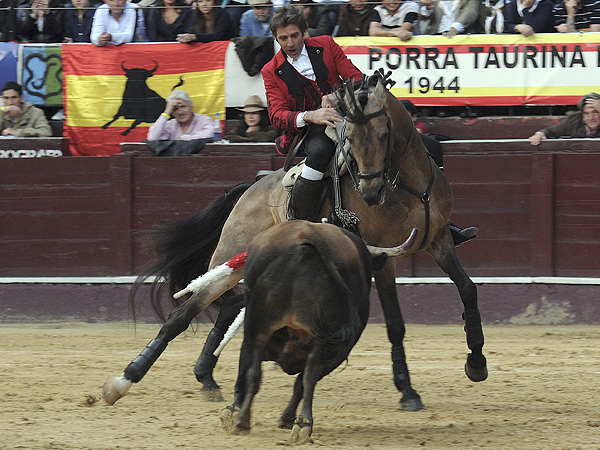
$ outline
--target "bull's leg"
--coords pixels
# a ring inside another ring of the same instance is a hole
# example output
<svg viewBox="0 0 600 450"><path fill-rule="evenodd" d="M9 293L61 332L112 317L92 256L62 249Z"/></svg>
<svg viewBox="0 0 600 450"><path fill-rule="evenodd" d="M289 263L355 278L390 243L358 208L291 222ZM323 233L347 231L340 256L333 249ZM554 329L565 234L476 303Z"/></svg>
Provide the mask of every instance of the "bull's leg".
<svg viewBox="0 0 600 450"><path fill-rule="evenodd" d="M292 429L296 416L297 408L303 397L303 371L297 377L294 385L293 394L291 399L288 405L282 414L279 420L278 428L283 428Z"/></svg>
<svg viewBox="0 0 600 450"><path fill-rule="evenodd" d="M136 119L130 127L126 130L121 133L122 136L125 136L130 133L129 132L143 122L143 120L140 120Z"/></svg>
<svg viewBox="0 0 600 450"><path fill-rule="evenodd" d="M252 349L246 339L244 339L240 352L238 374L234 391L234 399L233 403L222 411L220 418L223 429L228 433L232 433L233 425L241 405L243 403L246 391L246 381L247 373L253 361Z"/></svg>
<svg viewBox="0 0 600 450"><path fill-rule="evenodd" d="M234 434L246 434L250 432L251 407L254 396L258 393L262 377L262 368L261 370L262 357L266 343L253 343L249 341L247 351L251 353L251 360L247 368L245 376L245 391L242 404L237 415L234 420L231 432ZM266 338L268 342L269 337Z"/></svg>
<svg viewBox="0 0 600 450"><path fill-rule="evenodd" d="M458 289L464 308L463 317L465 325L467 344L471 352L468 356L465 368L465 372L470 380L476 382L485 380L488 375L485 356L482 351L484 340L480 314L477 304L477 289L460 264L449 231L445 229L432 243L428 252L432 255L439 266L447 273Z"/></svg>
<svg viewBox="0 0 600 450"><path fill-rule="evenodd" d="M296 419L290 435L290 442L305 443L312 442L310 438L312 432L314 420L313 417L313 404L314 392L316 384L325 374L323 366L324 353L320 347L315 347L308 356L303 374L303 398L302 407L299 415Z"/></svg>
<svg viewBox="0 0 600 450"><path fill-rule="evenodd" d="M225 299L219 312L214 328L210 331L201 353L194 367L194 373L197 380L203 384L202 390L207 400L212 401L223 401L220 391L220 387L215 381L213 377L213 371L219 358L213 354L221 342L226 331L236 318L244 304L244 297L242 293Z"/></svg>
<svg viewBox="0 0 600 450"><path fill-rule="evenodd" d="M168 343L188 328L191 321L217 298L230 289L242 278L242 271L237 271L220 279L216 279L210 284L170 312L169 316L156 337L146 347L127 367L121 377L114 377L105 382L103 388L103 397L106 403L111 405L126 394L132 383L138 383L166 348Z"/></svg>
<svg viewBox="0 0 600 450"><path fill-rule="evenodd" d="M106 129L121 116L121 113L119 111L113 118L113 119L102 126L102 129Z"/></svg>
<svg viewBox="0 0 600 450"><path fill-rule="evenodd" d="M394 382L397 388L402 394L400 404L403 410L408 411L416 411L421 410L424 406L418 393L412 388L403 345L403 340L405 333L405 327L398 301L395 283L395 263L389 260L382 269L374 274L376 285L386 322L388 337L392 345L392 352L393 372Z"/></svg>

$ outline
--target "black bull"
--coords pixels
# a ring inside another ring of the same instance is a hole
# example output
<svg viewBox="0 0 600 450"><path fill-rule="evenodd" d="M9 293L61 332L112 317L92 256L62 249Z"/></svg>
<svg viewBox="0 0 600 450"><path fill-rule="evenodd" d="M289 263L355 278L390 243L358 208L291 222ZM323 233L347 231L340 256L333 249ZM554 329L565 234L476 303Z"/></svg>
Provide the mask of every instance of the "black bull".
<svg viewBox="0 0 600 450"><path fill-rule="evenodd" d="M312 403L315 384L342 363L358 340L368 320L372 270L381 268L386 259L385 254L373 257L360 238L333 225L312 223L304 221L291 221L273 227L255 236L249 248L247 261L244 270L244 282L246 307L242 348L233 405L224 410L221 419L225 429L234 433L244 433L250 430L250 409L253 398L258 391L261 379L261 360L275 360L287 374L299 374L295 383L292 399L280 418L279 427L292 428L291 441L308 441L313 426ZM297 407L304 398L300 414L296 416Z"/></svg>
<svg viewBox="0 0 600 450"><path fill-rule="evenodd" d="M121 133L124 137L133 129L142 123L154 123L165 109L166 101L157 93L148 87L147 83L147 79L153 76L158 67L158 63L154 60L155 66L152 70L140 68L133 68L129 69L124 66L122 61L121 66L126 75L127 79L122 99L122 103L111 121L102 126L103 130L107 128L120 117L127 119L133 119L134 121L129 128ZM177 88L183 84L183 79L180 77L180 82L173 89Z"/></svg>

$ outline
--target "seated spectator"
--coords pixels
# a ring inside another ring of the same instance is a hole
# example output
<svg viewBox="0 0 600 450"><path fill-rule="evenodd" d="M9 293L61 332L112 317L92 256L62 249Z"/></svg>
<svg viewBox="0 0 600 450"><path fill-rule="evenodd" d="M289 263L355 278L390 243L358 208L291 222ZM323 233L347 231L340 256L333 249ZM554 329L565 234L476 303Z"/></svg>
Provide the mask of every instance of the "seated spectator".
<svg viewBox="0 0 600 450"><path fill-rule="evenodd" d="M2 97L4 105L0 110L0 128L2 136L27 137L48 137L52 135L50 126L42 110L34 106L29 102L23 102L22 88L18 83L10 81L4 84L2 88Z"/></svg>
<svg viewBox="0 0 600 450"><path fill-rule="evenodd" d="M188 7L184 0L158 0L155 4L156 7L150 9L147 15L146 28L147 38L152 42L176 42L178 34L193 33L193 16L192 9Z"/></svg>
<svg viewBox="0 0 600 450"><path fill-rule="evenodd" d="M544 140L549 138L572 137L577 137L581 138L590 137L600 137L600 94L595 93L591 93L583 96L577 105L578 111L574 112L558 123L540 131L529 137L529 141L532 145L537 146Z"/></svg>
<svg viewBox="0 0 600 450"><path fill-rule="evenodd" d="M194 32L181 34L177 35L177 41L181 43L203 42L224 41L231 39L234 35L234 28L229 15L224 9L217 5L217 0L198 0L194 12Z"/></svg>
<svg viewBox="0 0 600 450"><path fill-rule="evenodd" d="M243 13L240 19L239 34L241 36L270 37L271 35L269 24L272 14L273 8L270 0L248 0L248 4L253 8Z"/></svg>
<svg viewBox="0 0 600 450"><path fill-rule="evenodd" d="M556 5L553 10L555 29L561 33L565 33L577 31L584 32L600 32L600 3L596 0L564 0L564 3Z"/></svg>
<svg viewBox="0 0 600 450"><path fill-rule="evenodd" d="M225 135L225 139L231 142L273 142L278 135L277 131L273 127L270 123L267 112L259 96L253 95L246 100L244 108L237 108L244 113L243 115L243 124L236 127Z"/></svg>
<svg viewBox="0 0 600 450"><path fill-rule="evenodd" d="M333 29L329 15L329 12L327 6L317 4L312 0L291 0L291 4L302 9L308 25L307 34L308 37L312 37L326 35L330 35Z"/></svg>
<svg viewBox="0 0 600 450"><path fill-rule="evenodd" d="M338 30L336 36L369 36L369 28L373 14L374 6L373 4L367 3L367 0L350 0L350 2L341 6L338 17Z"/></svg>
<svg viewBox="0 0 600 450"><path fill-rule="evenodd" d="M369 28L369 36L380 36L397 37L403 41L407 41L411 39L413 34L412 32L418 19L419 7L417 2L411 1L401 2L398 0L383 0L381 5L375 6L371 21Z"/></svg>
<svg viewBox="0 0 600 450"><path fill-rule="evenodd" d="M65 10L64 19L63 43L83 42L90 43L91 41L91 32L93 19L95 10L99 5L95 4L90 7L90 0L72 0L73 10Z"/></svg>
<svg viewBox="0 0 600 450"><path fill-rule="evenodd" d="M144 16L137 6L124 0L104 0L104 4L99 7L95 12L92 25L91 38L91 42L98 46L103 46L108 44L117 45L131 42L146 41L145 33Z"/></svg>
<svg viewBox="0 0 600 450"><path fill-rule="evenodd" d="M512 0L507 3L504 8L505 16L505 30L509 33L519 33L526 37L530 36L536 33L550 33L555 32L554 25L554 19L552 11L555 5L551 0Z"/></svg>
<svg viewBox="0 0 600 450"><path fill-rule="evenodd" d="M16 13L15 8L17 4L17 0L0 0L0 42L6 42L16 40Z"/></svg>
<svg viewBox="0 0 600 450"><path fill-rule="evenodd" d="M440 0L435 2L432 0L421 0L420 19L420 24L419 28L421 34L432 35L440 34L450 38L458 34L471 32L476 29L480 11L480 2L476 0Z"/></svg>
<svg viewBox="0 0 600 450"><path fill-rule="evenodd" d="M193 102L187 93L183 90L175 89L167 96L165 109L154 124L149 127L147 138L148 141L161 140L190 140L208 138L212 138L214 134L214 122L212 118L201 114L194 113L193 108Z"/></svg>
<svg viewBox="0 0 600 450"><path fill-rule="evenodd" d="M502 34L504 31L504 27L505 19L504 14L505 0L483 0L480 9L479 18L475 27L472 31L479 34ZM506 0L507 2L511 0Z"/></svg>
<svg viewBox="0 0 600 450"><path fill-rule="evenodd" d="M402 99L401 102L411 117L416 128L419 133L426 133L426 128L425 123L419 120L418 119L418 111L415 105L411 101L406 99Z"/></svg>
<svg viewBox="0 0 600 450"><path fill-rule="evenodd" d="M33 0L30 4L19 8L18 16L17 33L21 42L40 43L58 43L62 42L63 36L63 11L51 8L63 7L60 0Z"/></svg>

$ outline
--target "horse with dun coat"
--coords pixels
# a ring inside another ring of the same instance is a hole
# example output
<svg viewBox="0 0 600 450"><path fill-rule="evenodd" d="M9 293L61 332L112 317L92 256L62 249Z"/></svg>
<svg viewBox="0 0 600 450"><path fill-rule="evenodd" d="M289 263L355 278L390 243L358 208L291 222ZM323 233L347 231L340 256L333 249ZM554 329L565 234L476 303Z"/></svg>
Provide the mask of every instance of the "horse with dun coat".
<svg viewBox="0 0 600 450"><path fill-rule="evenodd" d="M350 171L357 182L356 188L350 176L340 177L342 207L358 215L357 229L364 241L372 246L393 247L407 240L414 227L419 229L418 242L405 252L403 257L422 249L432 256L457 287L463 304L467 345L470 350L465 367L466 374L473 382L487 379L486 359L483 352L484 339L477 302L477 288L459 263L450 230L446 225L453 208L452 191L442 171L431 162L411 119L404 107L386 88L384 79L380 78L375 86L366 79L359 87L348 84L338 92L338 106L347 118L346 137L350 143ZM255 182L238 198L243 187L219 199L196 216L163 228L157 232L160 253L157 260L139 278L130 295L133 304L137 288L147 276L156 275L153 300L155 311L161 313L158 284L165 280L172 294L183 288L206 267L206 256L210 257L209 267L213 268L247 250L249 243L257 233L287 220L286 206L288 194L281 184L285 172L281 169ZM185 330L196 316L222 295L232 289L244 276L240 269L196 292L172 310L157 336L125 370L123 378L127 383L139 381L166 347L167 343ZM398 258L390 258L374 276L392 348L393 377L395 385L402 394L400 404L404 410L415 411L423 407L419 394L412 388L403 345L405 326L398 302L395 283L395 269ZM212 367L209 374L195 375L208 388L218 388L212 377ZM111 403L118 399L122 389L109 387ZM322 218L333 209L328 201L322 207Z"/></svg>

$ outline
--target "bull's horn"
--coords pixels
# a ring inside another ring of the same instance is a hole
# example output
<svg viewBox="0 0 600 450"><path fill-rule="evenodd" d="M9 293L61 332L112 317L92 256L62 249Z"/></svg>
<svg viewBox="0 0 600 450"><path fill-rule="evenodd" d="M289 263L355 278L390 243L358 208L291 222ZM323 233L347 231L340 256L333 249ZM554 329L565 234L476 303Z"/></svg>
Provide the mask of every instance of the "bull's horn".
<svg viewBox="0 0 600 450"><path fill-rule="evenodd" d="M157 60L156 62L154 59L155 67L152 69L148 71L152 74L157 70L158 66Z"/></svg>
<svg viewBox="0 0 600 450"><path fill-rule="evenodd" d="M121 63L121 67L125 73L126 72L129 70L126 68L125 69L124 62L123 60Z"/></svg>
<svg viewBox="0 0 600 450"><path fill-rule="evenodd" d="M402 244L396 247L388 248L379 247L367 245L368 249L372 255L378 255L384 253L391 257L396 257L405 256L412 248L414 243L415 243L418 232L418 228L413 228L412 232L406 241Z"/></svg>

